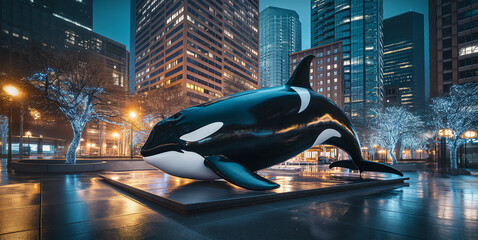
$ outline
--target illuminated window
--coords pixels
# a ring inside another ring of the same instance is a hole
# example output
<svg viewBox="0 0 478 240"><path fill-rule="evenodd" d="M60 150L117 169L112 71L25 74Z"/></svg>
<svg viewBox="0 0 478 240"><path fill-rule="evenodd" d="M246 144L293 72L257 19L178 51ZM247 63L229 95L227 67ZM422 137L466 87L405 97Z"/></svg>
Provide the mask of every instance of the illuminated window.
<svg viewBox="0 0 478 240"><path fill-rule="evenodd" d="M478 51L478 47L476 46L467 46L469 47L461 48L459 50L459 56L469 55L470 54L477 53Z"/></svg>

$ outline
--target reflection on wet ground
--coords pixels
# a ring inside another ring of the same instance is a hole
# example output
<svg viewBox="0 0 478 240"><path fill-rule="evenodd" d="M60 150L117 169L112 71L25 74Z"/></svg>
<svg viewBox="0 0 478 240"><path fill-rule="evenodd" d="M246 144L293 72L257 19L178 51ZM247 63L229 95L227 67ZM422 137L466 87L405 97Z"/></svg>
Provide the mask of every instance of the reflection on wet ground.
<svg viewBox="0 0 478 240"><path fill-rule="evenodd" d="M406 173L410 186L404 187L364 189L262 204L191 215L182 215L157 205L139 201L136 197L117 189L112 188L93 174L49 175L9 175L5 168L5 161L1 161L0 174L0 239L155 239L415 239L478 239L478 176L454 176L420 172ZM187 188L176 193L180 196L189 192ZM223 183L220 187L229 191L231 186ZM321 174L308 169L304 174ZM196 184L208 184L191 182L192 190Z"/></svg>
<svg viewBox="0 0 478 240"><path fill-rule="evenodd" d="M279 188L268 191L253 191L242 188L229 183L224 180L208 181L202 181L180 178L158 171L140 171L110 172L102 173L100 176L113 185L137 195L146 196L146 200L151 199L157 203L183 213L201 212L215 210L219 208L236 207L240 205L247 205L269 201L275 201L294 198L340 191L348 191L360 188L392 184L403 184L405 178L377 173L363 174L361 180L358 174L337 170L323 172L311 169L303 169L303 171L275 170L268 169L258 172L263 176L279 184ZM392 182L383 180L394 180Z"/></svg>

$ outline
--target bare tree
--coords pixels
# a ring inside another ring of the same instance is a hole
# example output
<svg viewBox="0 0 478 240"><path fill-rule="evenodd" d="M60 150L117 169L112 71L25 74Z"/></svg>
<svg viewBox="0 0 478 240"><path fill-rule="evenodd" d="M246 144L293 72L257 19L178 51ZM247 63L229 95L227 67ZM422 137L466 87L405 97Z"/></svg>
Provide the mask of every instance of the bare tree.
<svg viewBox="0 0 478 240"><path fill-rule="evenodd" d="M147 94L139 96L137 99L137 103L139 104L141 109L144 116L150 115L151 120L160 120L166 118L175 113L189 106L188 100L183 91L178 87L173 86L166 88L164 87L155 89L148 92Z"/></svg>
<svg viewBox="0 0 478 240"><path fill-rule="evenodd" d="M132 97L127 108L132 109L141 109L139 118L141 120L133 122L133 128L135 132L133 139L133 144L135 145L142 142L145 142L153 126L158 122L191 105L188 98L180 88L180 86L173 86L168 88L164 87L158 88L151 90L145 94Z"/></svg>
<svg viewBox="0 0 478 240"><path fill-rule="evenodd" d="M414 115L410 112L404 107L398 106L393 106L385 109L381 111L376 111L376 117L372 121L372 127L375 131L377 137L380 142L390 151L390 155L392 160L392 165L397 164L397 159L393 153L394 150L398 142L402 140L406 136L417 131L419 127L423 126L423 123L418 116Z"/></svg>
<svg viewBox="0 0 478 240"><path fill-rule="evenodd" d="M433 123L436 133L439 129L443 129L447 128L453 130L453 135L446 140L446 145L450 152L450 165L451 169L457 169L457 149L467 141L461 137L463 133L468 130L476 130L478 127L478 83L466 83L468 84L457 85L453 85L450 89L449 95L432 99L432 104L431 106Z"/></svg>
<svg viewBox="0 0 478 240"><path fill-rule="evenodd" d="M123 101L119 101L124 94L121 88L112 84L112 80L104 66L104 62L100 59L93 56L74 52L70 52L66 54L57 55L50 59L48 65L45 65L27 81L38 90L41 96L57 106L70 122L72 127L74 136L67 151L66 160L67 164L76 164L76 151L80 141L82 132L86 124L93 119L98 119L106 121L113 121L121 118L121 107L116 105Z"/></svg>
<svg viewBox="0 0 478 240"><path fill-rule="evenodd" d="M251 90L255 89L254 85L253 85L248 81L247 80L236 75L233 75L232 78L225 78L223 84L223 90L222 92L224 96L244 91Z"/></svg>

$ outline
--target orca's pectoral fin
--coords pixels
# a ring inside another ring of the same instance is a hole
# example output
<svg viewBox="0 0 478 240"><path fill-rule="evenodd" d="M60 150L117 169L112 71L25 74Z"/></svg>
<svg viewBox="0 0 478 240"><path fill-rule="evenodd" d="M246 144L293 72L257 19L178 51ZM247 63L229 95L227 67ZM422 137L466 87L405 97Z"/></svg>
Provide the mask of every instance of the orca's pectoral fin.
<svg viewBox="0 0 478 240"><path fill-rule="evenodd" d="M388 165L376 162L375 162L364 160L359 161L359 169L352 160L341 160L343 161L338 161L333 163L329 165L329 168L337 167L341 167L346 168L353 170L360 170L360 172L364 171L383 172L390 173L398 175L403 176L402 172Z"/></svg>
<svg viewBox="0 0 478 240"><path fill-rule="evenodd" d="M254 190L269 190L274 189L280 187L280 185L260 176L252 171L246 168L240 164L231 160L224 156L210 156L205 159L206 165L217 174L229 182L236 185L247 189Z"/></svg>

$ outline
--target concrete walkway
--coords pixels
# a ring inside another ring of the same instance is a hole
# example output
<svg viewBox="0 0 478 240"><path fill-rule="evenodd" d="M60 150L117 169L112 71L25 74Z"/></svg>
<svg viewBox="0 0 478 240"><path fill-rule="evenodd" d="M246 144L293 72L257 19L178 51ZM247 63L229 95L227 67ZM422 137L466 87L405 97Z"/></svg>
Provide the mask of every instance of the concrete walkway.
<svg viewBox="0 0 478 240"><path fill-rule="evenodd" d="M405 187L361 190L310 197L190 215L182 215L159 206L145 202L106 184L93 174L51 175L9 175L5 168L5 161L1 161L0 174L0 239L415 239L478 239L478 176L444 176L428 173L406 173L411 186Z"/></svg>

